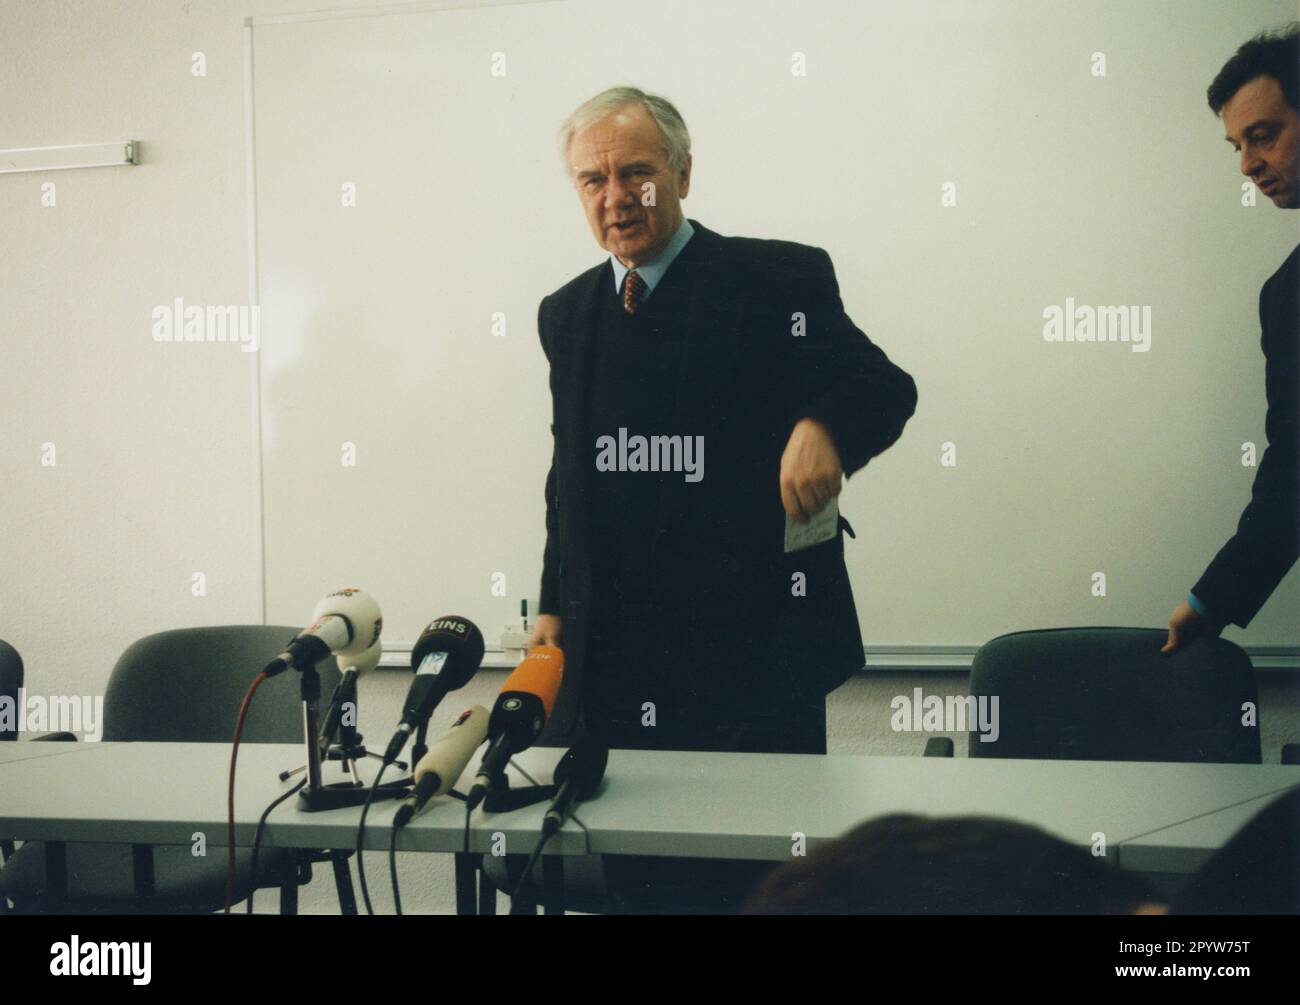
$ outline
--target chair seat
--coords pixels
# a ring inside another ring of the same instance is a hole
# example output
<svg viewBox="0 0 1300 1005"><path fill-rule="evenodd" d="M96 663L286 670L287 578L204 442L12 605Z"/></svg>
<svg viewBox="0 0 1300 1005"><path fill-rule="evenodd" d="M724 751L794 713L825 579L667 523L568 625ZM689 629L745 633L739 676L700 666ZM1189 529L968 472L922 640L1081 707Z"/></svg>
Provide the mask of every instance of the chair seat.
<svg viewBox="0 0 1300 1005"><path fill-rule="evenodd" d="M226 848L212 847L206 856L193 856L191 846L153 846L155 896L146 904L138 903L133 892L133 846L122 844L70 843L66 845L68 899L56 903L46 899L45 846L43 842L27 842L15 852L0 872L0 895L8 895L19 911L37 911L44 914L135 914L210 913L224 908L227 866ZM251 850L237 850L233 902L242 902L254 890L294 882L296 867L293 852L287 849L260 849L258 859L258 879L254 884Z"/></svg>
<svg viewBox="0 0 1300 1005"><path fill-rule="evenodd" d="M638 856L586 856L564 856L563 883L564 910L592 914L728 914L736 912L775 863L764 861ZM510 895L519 883L525 861L523 855L482 856L483 875L499 891ZM534 867L527 890L532 900L541 903L542 869L540 860Z"/></svg>

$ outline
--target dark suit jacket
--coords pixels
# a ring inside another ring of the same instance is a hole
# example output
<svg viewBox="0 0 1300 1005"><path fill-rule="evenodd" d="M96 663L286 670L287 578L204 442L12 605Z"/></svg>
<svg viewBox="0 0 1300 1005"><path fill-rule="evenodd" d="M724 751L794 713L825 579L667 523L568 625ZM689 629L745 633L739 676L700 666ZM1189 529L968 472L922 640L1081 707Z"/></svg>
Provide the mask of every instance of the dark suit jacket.
<svg viewBox="0 0 1300 1005"><path fill-rule="evenodd" d="M850 475L897 440L916 403L915 383L860 331L844 313L830 257L821 249L783 241L723 237L692 220L694 235L671 266L690 282L683 350L672 434L707 433L703 483L663 478L652 565L644 574L655 596L664 598L657 629L704 647L730 624L752 645L729 650L747 688L791 688L820 696L840 684L863 664L862 640L844 561L842 536L794 555L783 555L784 517L778 482L781 455L793 425L802 417L819 418L833 434L846 475ZM589 480L595 473L596 430L587 429L586 400L600 300L614 296L612 266L605 260L542 300L537 321L541 343L550 365L554 445L545 491L547 536L539 611L563 616L566 676L550 737L563 736L572 722L587 641L592 573L588 562ZM772 652L798 655L794 670L773 669ZM807 575L807 597L791 596L791 572ZM792 335L794 313L806 317L806 335Z"/></svg>
<svg viewBox="0 0 1300 1005"><path fill-rule="evenodd" d="M1300 401L1300 245L1261 289L1259 305L1262 332L1261 345L1266 361L1266 434L1268 442L1253 483L1251 500L1241 515L1236 534L1223 546L1192 591L1216 620L1246 627L1300 555L1300 425L1296 416Z"/></svg>

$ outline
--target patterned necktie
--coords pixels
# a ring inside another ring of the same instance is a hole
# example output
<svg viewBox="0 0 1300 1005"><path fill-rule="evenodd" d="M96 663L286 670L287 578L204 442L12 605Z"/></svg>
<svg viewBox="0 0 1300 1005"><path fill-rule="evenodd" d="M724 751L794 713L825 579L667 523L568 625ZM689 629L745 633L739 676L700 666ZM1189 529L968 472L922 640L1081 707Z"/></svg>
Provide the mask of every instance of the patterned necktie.
<svg viewBox="0 0 1300 1005"><path fill-rule="evenodd" d="M635 270L630 270L625 276L623 291L623 308L628 315L634 315L645 296L646 288L645 282Z"/></svg>

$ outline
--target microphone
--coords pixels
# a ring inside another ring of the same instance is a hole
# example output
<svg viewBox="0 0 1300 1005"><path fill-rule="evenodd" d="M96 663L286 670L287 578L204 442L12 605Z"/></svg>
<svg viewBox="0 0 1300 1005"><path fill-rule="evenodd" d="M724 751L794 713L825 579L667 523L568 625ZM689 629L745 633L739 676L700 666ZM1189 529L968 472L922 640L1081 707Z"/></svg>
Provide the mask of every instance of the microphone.
<svg viewBox="0 0 1300 1005"><path fill-rule="evenodd" d="M506 680L493 708L488 725L488 736L491 744L481 763L475 782L467 798L467 807L472 810L483 800L498 775L514 754L528 749L541 733L551 712L561 683L564 664L564 654L557 646L535 646Z"/></svg>
<svg viewBox="0 0 1300 1005"><path fill-rule="evenodd" d="M460 777L476 750L487 738L489 714L486 708L476 704L460 714L447 734L435 743L418 763L413 773L415 784L412 793L399 808L394 819L394 827L402 827L435 796L446 794Z"/></svg>
<svg viewBox="0 0 1300 1005"><path fill-rule="evenodd" d="M361 653L354 653L349 651L336 653L336 660L342 674L355 676L375 669L380 663L382 656L382 644L377 641Z"/></svg>
<svg viewBox="0 0 1300 1005"><path fill-rule="evenodd" d="M342 676L332 696L325 720L320 732L319 741L322 757L326 755L335 732L339 727L346 704L350 701L355 704L356 698L357 679L361 674L375 669L379 664L382 654L382 644L377 642L358 656L339 652L336 657Z"/></svg>
<svg viewBox="0 0 1300 1005"><path fill-rule="evenodd" d="M553 778L558 790L544 818L542 830L542 840L549 839L562 827L576 803L588 800L597 790L605 774L609 751L608 745L588 736L581 740L565 754L555 769Z"/></svg>
<svg viewBox="0 0 1300 1005"><path fill-rule="evenodd" d="M481 631L468 619L457 616L445 616L430 622L412 649L411 660L416 676L409 689L401 719L384 755L384 765L391 764L398 756L412 732L427 721L441 700L450 692L464 686L474 675L482 662L485 646Z"/></svg>
<svg viewBox="0 0 1300 1005"><path fill-rule="evenodd" d="M382 628L382 615L378 604L365 592L355 588L348 588L328 595L317 604L312 616L312 624L297 636L283 652L267 665L264 672L269 679L290 668L301 671L314 666L330 654L336 652L358 656L377 642Z"/></svg>

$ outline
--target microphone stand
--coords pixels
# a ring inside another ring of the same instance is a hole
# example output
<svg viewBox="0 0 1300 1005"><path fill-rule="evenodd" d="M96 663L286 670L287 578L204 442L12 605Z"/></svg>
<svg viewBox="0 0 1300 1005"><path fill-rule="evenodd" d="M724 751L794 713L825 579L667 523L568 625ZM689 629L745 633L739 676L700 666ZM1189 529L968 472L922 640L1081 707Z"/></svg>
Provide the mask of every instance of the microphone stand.
<svg viewBox="0 0 1300 1005"><path fill-rule="evenodd" d="M298 794L298 808L308 812L363 805L369 796L370 789L361 780L357 771L357 761L366 757L381 759L379 755L367 751L355 723L341 722L339 726L340 743L332 744L333 736L321 736L319 720L320 679L317 669L313 666L302 671L300 687L302 698L307 781ZM375 793L374 799L405 798L412 782L409 777L380 785ZM326 760L343 762L345 769L352 776L351 780L326 784L322 782L322 757ZM352 702L354 713L357 708L356 676L352 675L342 682L334 697L335 702ZM281 782L305 769L300 767L280 773ZM406 762L396 761L399 770L407 770Z"/></svg>
<svg viewBox="0 0 1300 1005"><path fill-rule="evenodd" d="M319 730L319 714L320 680L318 673L314 665L303 670L300 675L300 692L302 701L308 780L302 791L321 789L321 765L320 752L315 740Z"/></svg>
<svg viewBox="0 0 1300 1005"><path fill-rule="evenodd" d="M324 759L342 761L346 770L353 776L355 786L363 785L356 768L357 761L367 757L382 760L381 756L367 750L356 725L359 709L357 690L357 674L346 673L340 683L332 700L330 714L325 721L330 733L320 732L318 743ZM335 728L338 732L339 743L333 744ZM341 710L336 719L333 714L335 707ZM406 769L406 764L398 761L401 771Z"/></svg>
<svg viewBox="0 0 1300 1005"><path fill-rule="evenodd" d="M428 751L427 740L427 735L430 718L426 718L420 724L417 729L415 740L411 754L411 764L417 764L421 760Z"/></svg>
<svg viewBox="0 0 1300 1005"><path fill-rule="evenodd" d="M487 794L482 803L482 809L488 813L508 812L553 798L557 791L557 786L530 784L527 788L511 789L509 779L503 768L491 777Z"/></svg>

